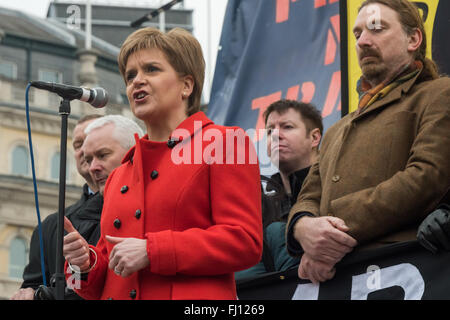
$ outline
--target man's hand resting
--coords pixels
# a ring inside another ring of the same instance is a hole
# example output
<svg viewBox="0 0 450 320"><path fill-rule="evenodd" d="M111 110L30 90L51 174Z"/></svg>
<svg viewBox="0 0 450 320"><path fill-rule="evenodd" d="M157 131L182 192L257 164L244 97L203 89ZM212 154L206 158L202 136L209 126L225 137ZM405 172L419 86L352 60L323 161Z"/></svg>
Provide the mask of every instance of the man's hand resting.
<svg viewBox="0 0 450 320"><path fill-rule="evenodd" d="M335 274L334 265L338 262L357 245L357 241L347 233L349 229L341 218L333 217L308 217L306 216L297 221L294 227L294 237L300 244L304 251L299 267L299 278L308 279L315 283L325 281L331 279Z"/></svg>

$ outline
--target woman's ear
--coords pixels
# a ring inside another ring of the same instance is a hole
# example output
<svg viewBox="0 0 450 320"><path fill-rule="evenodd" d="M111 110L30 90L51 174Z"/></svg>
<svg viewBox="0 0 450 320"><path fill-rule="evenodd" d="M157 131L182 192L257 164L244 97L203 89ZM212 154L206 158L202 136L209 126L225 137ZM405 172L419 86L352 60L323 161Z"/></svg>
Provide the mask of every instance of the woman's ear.
<svg viewBox="0 0 450 320"><path fill-rule="evenodd" d="M194 80L192 76L190 75L188 75L183 77L183 86L182 95L183 99L188 98L192 94L194 87Z"/></svg>

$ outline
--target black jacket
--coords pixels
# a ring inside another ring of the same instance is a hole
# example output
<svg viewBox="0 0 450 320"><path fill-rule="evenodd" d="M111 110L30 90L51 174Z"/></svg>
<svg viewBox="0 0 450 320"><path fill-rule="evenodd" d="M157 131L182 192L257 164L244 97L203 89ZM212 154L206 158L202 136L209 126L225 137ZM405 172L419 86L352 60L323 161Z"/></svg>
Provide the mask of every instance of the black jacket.
<svg viewBox="0 0 450 320"><path fill-rule="evenodd" d="M80 199L74 204L65 209L65 214L72 223L74 227L86 240L89 244L96 245L100 235L100 219L103 203L103 197L98 193L94 195L89 195L88 186L85 184L83 188L83 193ZM46 280L52 282L51 279L56 270L56 265L57 219L58 213L54 213L45 218L41 225L43 237L45 267L46 273ZM22 288L30 287L36 290L39 286L43 284L43 279L41 269L41 265L38 228L36 227L33 232L30 244L29 261L28 265L24 268ZM71 290L66 289L65 299L82 299ZM52 286L48 282L46 286Z"/></svg>
<svg viewBox="0 0 450 320"><path fill-rule="evenodd" d="M276 173L269 178L261 175L262 187L262 204L263 228L263 247L262 260L267 271L271 272L275 270L274 263L274 259L271 253L271 250L266 237L266 232L267 228L271 223L280 221L286 223L288 215L292 206L296 203L297 197L300 192L303 183L309 171L310 167L306 167L293 173L288 177L291 189L291 195L287 194L284 189L280 173Z"/></svg>
<svg viewBox="0 0 450 320"><path fill-rule="evenodd" d="M262 189L263 191L262 197L263 209L263 219L264 221L263 225L266 226L275 221L279 221L286 222L289 213L292 206L296 203L298 194L299 194L304 180L309 172L310 166L292 173L289 177L288 176L291 189L291 194L289 195L285 192L280 173L276 173L269 178L264 176L260 176L263 183Z"/></svg>

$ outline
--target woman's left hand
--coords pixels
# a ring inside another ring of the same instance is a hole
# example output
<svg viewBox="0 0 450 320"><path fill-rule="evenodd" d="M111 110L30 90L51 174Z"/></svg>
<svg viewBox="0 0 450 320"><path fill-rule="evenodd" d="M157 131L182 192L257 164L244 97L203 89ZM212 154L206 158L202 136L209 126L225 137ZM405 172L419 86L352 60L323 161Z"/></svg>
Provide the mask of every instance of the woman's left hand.
<svg viewBox="0 0 450 320"><path fill-rule="evenodd" d="M113 270L118 276L127 277L133 273L148 266L149 265L149 261L147 253L147 240L143 239L132 238L114 237L106 235L106 240L114 245L109 257L109 268Z"/></svg>

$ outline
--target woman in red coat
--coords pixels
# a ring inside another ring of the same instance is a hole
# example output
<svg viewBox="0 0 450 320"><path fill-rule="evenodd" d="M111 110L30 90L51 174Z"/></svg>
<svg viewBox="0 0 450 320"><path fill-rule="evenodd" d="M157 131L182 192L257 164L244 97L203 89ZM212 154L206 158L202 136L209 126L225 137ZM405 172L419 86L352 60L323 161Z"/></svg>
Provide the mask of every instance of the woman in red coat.
<svg viewBox="0 0 450 320"><path fill-rule="evenodd" d="M204 74L204 61L200 45L188 31L177 28L165 34L153 28L143 28L131 34L124 43L119 54L119 69L125 81L127 94L133 114L146 123L147 135L140 139L136 138L136 144L123 159L122 165L110 174L104 190L104 204L101 221L101 237L96 247L89 246L76 231L70 232L64 239L64 252L69 268L81 274L66 273L69 284L74 284L74 278L82 280L75 283L76 292L85 299L236 299L234 272L245 269L259 262L262 248L262 236L259 169L253 144L241 128L216 125L199 110Z"/></svg>

